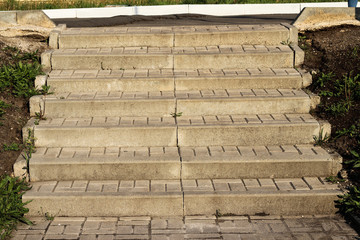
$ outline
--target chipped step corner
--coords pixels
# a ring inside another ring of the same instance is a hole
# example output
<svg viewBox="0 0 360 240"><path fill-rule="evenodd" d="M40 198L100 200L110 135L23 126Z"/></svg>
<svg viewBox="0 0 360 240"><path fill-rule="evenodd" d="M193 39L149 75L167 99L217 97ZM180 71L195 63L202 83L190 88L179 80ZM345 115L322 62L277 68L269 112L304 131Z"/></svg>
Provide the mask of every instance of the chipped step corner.
<svg viewBox="0 0 360 240"><path fill-rule="evenodd" d="M47 81L48 75L38 75L37 77L36 75L35 82L35 87L37 90L41 90L43 88L41 87L47 84Z"/></svg>
<svg viewBox="0 0 360 240"><path fill-rule="evenodd" d="M311 92L307 93L309 95L310 101L310 109L315 109L320 103L320 96L317 95Z"/></svg>
<svg viewBox="0 0 360 240"><path fill-rule="evenodd" d="M19 178L24 179L28 182L30 181L30 177L27 170L28 166L27 167L27 162L24 156L26 155L24 154L26 153L22 152L17 159L13 166L14 176Z"/></svg>
<svg viewBox="0 0 360 240"><path fill-rule="evenodd" d="M331 125L328 121L324 120L318 120L320 129L319 135L320 133L324 138L332 136L331 135Z"/></svg>
<svg viewBox="0 0 360 240"><path fill-rule="evenodd" d="M52 68L51 59L53 51L54 50L48 50L44 51L41 55L41 60L42 70L45 72L50 72Z"/></svg>
<svg viewBox="0 0 360 240"><path fill-rule="evenodd" d="M44 96L42 95L35 95L30 98L29 104L30 112L30 116L32 117L36 116L36 113L44 114L45 105Z"/></svg>
<svg viewBox="0 0 360 240"><path fill-rule="evenodd" d="M301 75L303 80L302 87L303 88L305 88L311 85L312 83L312 77L311 73L303 69L298 69L298 71Z"/></svg>
<svg viewBox="0 0 360 240"><path fill-rule="evenodd" d="M28 138L29 140L30 135L28 134L33 134L34 128L36 124L35 125L36 121L36 120L33 116L22 129L22 132L23 142L26 142Z"/></svg>

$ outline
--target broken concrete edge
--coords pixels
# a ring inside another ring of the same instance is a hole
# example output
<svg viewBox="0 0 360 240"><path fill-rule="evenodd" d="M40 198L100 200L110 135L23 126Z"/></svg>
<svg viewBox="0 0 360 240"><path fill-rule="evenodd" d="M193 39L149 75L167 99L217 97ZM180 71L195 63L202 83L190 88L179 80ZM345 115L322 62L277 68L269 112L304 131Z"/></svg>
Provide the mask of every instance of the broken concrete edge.
<svg viewBox="0 0 360 240"><path fill-rule="evenodd" d="M31 117L35 117L37 113L38 114L43 115L45 114L45 105L44 96L42 95L36 95L31 97L29 102L30 114Z"/></svg>
<svg viewBox="0 0 360 240"><path fill-rule="evenodd" d="M306 94L310 95L309 96L310 100L310 109L312 110L316 108L318 104L319 106L320 102L320 96L317 95L311 92L310 92Z"/></svg>
<svg viewBox="0 0 360 240"><path fill-rule="evenodd" d="M56 26L54 22L41 10L30 10L28 11L0 11L0 24L3 25L11 24L12 25L29 25L42 27L47 28L53 28Z"/></svg>
<svg viewBox="0 0 360 240"><path fill-rule="evenodd" d="M48 50L44 51L41 55L41 63L43 72L46 73L46 74L50 72L52 68L51 59L52 54L54 50Z"/></svg>
<svg viewBox="0 0 360 240"><path fill-rule="evenodd" d="M331 136L331 125L328 121L324 120L319 120L321 119L317 120L319 123L319 135L315 137L318 137L320 141L321 140L325 140Z"/></svg>
<svg viewBox="0 0 360 240"><path fill-rule="evenodd" d="M59 49L59 35L60 35L62 31L66 29L66 24L59 24L50 32L49 39L49 46L53 49Z"/></svg>
<svg viewBox="0 0 360 240"><path fill-rule="evenodd" d="M342 170L342 166L343 160L342 156L338 153L332 150L331 149L331 153L330 151L329 154L333 160L332 163L333 164L332 169L332 175L334 176L338 175L338 173Z"/></svg>
<svg viewBox="0 0 360 240"><path fill-rule="evenodd" d="M23 142L26 142L29 138L30 137L29 134L33 134L36 121L36 120L33 116L26 124L22 129L22 132Z"/></svg>
<svg viewBox="0 0 360 240"><path fill-rule="evenodd" d="M298 28L300 32L306 31L310 31L317 30L328 27L341 25L345 24L356 25L360 25L359 17L360 13L360 9L358 8L340 7L336 8L330 7L324 7L320 8L312 7L305 7L301 12L293 23L293 25Z"/></svg>
<svg viewBox="0 0 360 240"><path fill-rule="evenodd" d="M19 178L22 179L26 179L24 180L28 182L30 181L30 177L27 168L28 170L28 165L27 161L24 156L25 156L25 152L22 152L19 156L15 162L13 166L14 176Z"/></svg>
<svg viewBox="0 0 360 240"><path fill-rule="evenodd" d="M302 88L305 88L311 85L312 81L312 77L311 73L303 69L297 69L297 71L301 74L302 80L303 78Z"/></svg>
<svg viewBox="0 0 360 240"><path fill-rule="evenodd" d="M36 75L35 82L35 87L37 90L41 90L43 88L41 87L47 84L47 81L48 75L38 75L37 77Z"/></svg>

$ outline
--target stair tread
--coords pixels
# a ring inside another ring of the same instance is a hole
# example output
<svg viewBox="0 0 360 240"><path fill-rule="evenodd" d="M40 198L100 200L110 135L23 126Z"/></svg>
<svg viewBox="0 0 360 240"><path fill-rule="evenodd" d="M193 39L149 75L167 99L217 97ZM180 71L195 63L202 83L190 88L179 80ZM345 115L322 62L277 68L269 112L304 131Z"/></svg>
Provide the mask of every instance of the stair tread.
<svg viewBox="0 0 360 240"><path fill-rule="evenodd" d="M41 127L97 127L101 126L128 127L166 126L202 126L211 125L209 126L218 125L251 125L256 124L260 125L275 124L318 124L317 120L309 114L253 114L251 115L220 115L198 116L184 116L178 117L175 121L175 118L171 116L165 117L98 117L74 118L48 118L45 120L40 121L36 128Z"/></svg>
<svg viewBox="0 0 360 240"><path fill-rule="evenodd" d="M107 55L111 56L118 55L162 55L171 54L176 55L199 54L234 54L269 53L288 53L294 51L287 45L273 45L269 46L263 45L221 45L219 46L212 46L190 47L150 47L146 46L140 47L126 47L104 48L77 48L57 49L53 51L52 55L55 56L65 55L74 56L88 56Z"/></svg>
<svg viewBox="0 0 360 240"><path fill-rule="evenodd" d="M133 194L160 194L179 193L183 192L188 193L196 193L207 194L212 193L221 194L232 194L262 193L267 194L296 192L301 193L311 192L315 194L318 191L337 192L339 189L337 185L326 182L325 178L321 177L306 177L302 178L288 178L284 179L280 178L244 179L199 179L177 180L114 180L98 181L79 180L71 181L58 181L32 182L32 189L26 192L25 196L70 194L79 195L97 194L102 195L107 194L117 194L119 195L132 193Z"/></svg>
<svg viewBox="0 0 360 240"><path fill-rule="evenodd" d="M167 91L152 91L148 92L144 91L114 91L108 92L104 91L94 92L67 92L51 94L46 96L46 100L117 100L133 100L156 99L171 99L175 98L180 99L229 99L236 98L240 99L245 98L265 98L280 97L278 98L301 97L307 98L309 97L303 90L287 89L225 89L221 90L189 90Z"/></svg>
<svg viewBox="0 0 360 240"><path fill-rule="evenodd" d="M124 27L120 26L108 28L110 27L83 28L68 28L62 31L60 35L101 35L106 34L110 35L117 34L148 34L171 33L193 33L216 32L229 32L236 31L234 32L245 31L280 31L278 30L288 31L288 29L283 26L279 24L269 24L267 25L225 25L213 26L207 25L185 26L164 26L156 27L152 26L148 27Z"/></svg>
<svg viewBox="0 0 360 240"><path fill-rule="evenodd" d="M53 70L49 73L49 77L52 81L60 79L100 79L129 78L160 78L165 77L170 78L197 77L195 78L208 77L257 77L261 76L266 77L296 76L300 77L302 75L294 68L258 68L242 69L237 68L233 69L179 69L175 70L171 69L135 69L113 70Z"/></svg>

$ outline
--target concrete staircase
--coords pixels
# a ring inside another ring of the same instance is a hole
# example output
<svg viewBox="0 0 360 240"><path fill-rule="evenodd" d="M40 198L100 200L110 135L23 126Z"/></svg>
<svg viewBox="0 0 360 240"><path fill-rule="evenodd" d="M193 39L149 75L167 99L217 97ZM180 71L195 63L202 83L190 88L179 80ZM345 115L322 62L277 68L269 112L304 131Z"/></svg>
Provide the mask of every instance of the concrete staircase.
<svg viewBox="0 0 360 240"><path fill-rule="evenodd" d="M303 60L304 55L297 45L297 30L289 24L244 26L240 25L156 27L67 28L61 24L50 34L50 46L55 49L43 54L41 61L50 74L37 83L50 85L55 94L33 97L30 102L32 115L39 111L47 118L38 122L33 118L24 130L33 129L37 149L30 162L30 177L34 187L24 195L24 201L33 200L29 205L31 216L46 213L59 216L128 216L147 215L156 216L214 214L219 209L222 213L241 214L271 214L282 215L327 214L335 212L334 201L339 191L336 186L325 182L324 177L336 174L341 167L341 158L313 144L313 136L330 134L330 124L316 121L308 112L319 103L319 98L300 90L311 83L311 75L296 68Z"/></svg>

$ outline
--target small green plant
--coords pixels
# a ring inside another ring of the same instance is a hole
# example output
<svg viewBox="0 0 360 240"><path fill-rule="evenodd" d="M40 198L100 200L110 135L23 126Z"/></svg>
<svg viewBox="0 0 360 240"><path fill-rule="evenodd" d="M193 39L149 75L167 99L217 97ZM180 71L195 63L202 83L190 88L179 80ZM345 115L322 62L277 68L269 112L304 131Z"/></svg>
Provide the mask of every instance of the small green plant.
<svg viewBox="0 0 360 240"><path fill-rule="evenodd" d="M36 148L35 147L35 141L34 132L32 129L28 128L28 134L26 139L24 143L24 150L22 155L23 157L26 161L26 167L28 174L29 172L29 163L32 156L32 153L34 153Z"/></svg>
<svg viewBox="0 0 360 240"><path fill-rule="evenodd" d="M50 88L52 87L46 85L42 85L41 88L40 93L43 95L49 95L54 93L55 92L50 92Z"/></svg>
<svg viewBox="0 0 360 240"><path fill-rule="evenodd" d="M321 76L313 83L317 86L315 87L320 87L320 88L324 87L327 83L332 81L332 80L335 76L336 75L331 72L326 74L325 73L321 73Z"/></svg>
<svg viewBox="0 0 360 240"><path fill-rule="evenodd" d="M37 62L24 64L21 62L16 63L16 64L8 66L4 66L0 68L0 91L9 91L16 96L21 97L29 98L34 95L38 95L39 91L36 90L34 86L34 81L36 76L42 73L41 70L41 65Z"/></svg>
<svg viewBox="0 0 360 240"><path fill-rule="evenodd" d="M352 107L352 102L350 101L340 101L340 102L333 104L329 106L325 109L326 112L330 112L332 115L336 116L347 113L350 109L351 105Z"/></svg>
<svg viewBox="0 0 360 240"><path fill-rule="evenodd" d="M55 216L52 215L47 212L44 214L44 215L46 219L46 220L53 221L55 217Z"/></svg>
<svg viewBox="0 0 360 240"><path fill-rule="evenodd" d="M353 159L346 162L346 164L351 164L353 168L360 168L360 154L354 150L350 150L351 155L352 153Z"/></svg>
<svg viewBox="0 0 360 240"><path fill-rule="evenodd" d="M180 113L171 113L171 116L175 118L177 117L181 117L182 116L182 112L178 112Z"/></svg>
<svg viewBox="0 0 360 240"><path fill-rule="evenodd" d="M336 176L328 176L330 177L326 177L325 180L328 182L334 183L335 185L335 183L344 182L345 180L340 178Z"/></svg>
<svg viewBox="0 0 360 240"><path fill-rule="evenodd" d="M281 41L282 46L283 45L285 45L289 46L293 44L293 42L292 42L288 39L285 41Z"/></svg>
<svg viewBox="0 0 360 240"><path fill-rule="evenodd" d="M220 210L221 209L216 209L215 216L217 218L219 218L223 216Z"/></svg>
<svg viewBox="0 0 360 240"><path fill-rule="evenodd" d="M326 132L324 136L323 132L323 128L321 128L319 132L319 135L317 136L313 136L313 138L315 142L314 144L320 146L324 145L330 138L327 134Z"/></svg>
<svg viewBox="0 0 360 240"><path fill-rule="evenodd" d="M0 117L2 117L5 113L5 109L11 106L11 104L8 104L3 101L0 101Z"/></svg>
<svg viewBox="0 0 360 240"><path fill-rule="evenodd" d="M24 206L30 202L22 203L22 197L25 192L31 188L28 185L25 181L25 179L20 179L17 177L14 178L9 176L6 176L0 180L0 239L5 239L9 237L13 229L15 229L18 222L22 222L30 225L33 223L23 216L29 211Z"/></svg>
<svg viewBox="0 0 360 240"><path fill-rule="evenodd" d="M352 125L348 128L343 128L342 130L338 130L336 133L335 139L336 138L338 138L342 136L347 136L354 139L360 144L360 121Z"/></svg>
<svg viewBox="0 0 360 240"><path fill-rule="evenodd" d="M360 189L359 189L355 186L351 186L350 188L349 186L348 192L343 195L340 195L338 196L340 199L336 201L338 207L340 212L345 213L360 212Z"/></svg>
<svg viewBox="0 0 360 240"><path fill-rule="evenodd" d="M6 151L18 151L20 150L20 146L16 143L11 143L10 145L4 144L3 145L3 150Z"/></svg>

